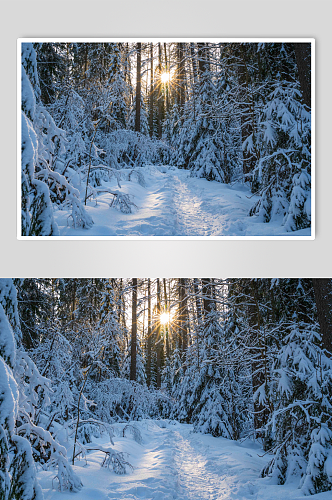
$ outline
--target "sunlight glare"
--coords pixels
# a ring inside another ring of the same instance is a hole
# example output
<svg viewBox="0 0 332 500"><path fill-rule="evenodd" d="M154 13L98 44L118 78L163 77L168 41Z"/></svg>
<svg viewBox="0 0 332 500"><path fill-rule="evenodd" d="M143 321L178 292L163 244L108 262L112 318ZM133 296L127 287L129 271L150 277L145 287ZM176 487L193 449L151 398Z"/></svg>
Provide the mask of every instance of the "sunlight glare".
<svg viewBox="0 0 332 500"><path fill-rule="evenodd" d="M160 314L160 322L161 324L165 324L169 323L170 319L170 314L169 312L165 312Z"/></svg>
<svg viewBox="0 0 332 500"><path fill-rule="evenodd" d="M170 81L170 74L169 72L165 72L161 74L161 79L162 83L166 84L167 83Z"/></svg>

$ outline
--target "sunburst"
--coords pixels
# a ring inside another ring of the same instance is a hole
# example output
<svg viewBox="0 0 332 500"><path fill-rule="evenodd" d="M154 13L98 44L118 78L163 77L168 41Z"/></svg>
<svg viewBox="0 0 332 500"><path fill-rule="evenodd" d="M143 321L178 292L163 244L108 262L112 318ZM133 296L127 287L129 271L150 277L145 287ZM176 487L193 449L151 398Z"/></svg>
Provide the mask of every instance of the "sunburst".
<svg viewBox="0 0 332 500"><path fill-rule="evenodd" d="M162 74L161 72L160 78L162 83L165 84L169 83L171 77L169 72L163 72Z"/></svg>
<svg viewBox="0 0 332 500"><path fill-rule="evenodd" d="M170 312L164 312L160 314L159 320L161 325L163 325L168 324L171 320Z"/></svg>

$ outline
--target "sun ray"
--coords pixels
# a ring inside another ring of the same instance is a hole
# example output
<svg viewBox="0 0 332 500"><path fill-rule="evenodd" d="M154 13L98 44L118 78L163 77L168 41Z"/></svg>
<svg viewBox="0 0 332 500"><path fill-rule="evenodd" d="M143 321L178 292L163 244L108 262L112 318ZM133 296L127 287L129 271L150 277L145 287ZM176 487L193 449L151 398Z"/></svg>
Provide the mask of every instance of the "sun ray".
<svg viewBox="0 0 332 500"><path fill-rule="evenodd" d="M169 83L170 79L170 73L168 72L164 72L162 73L161 73L160 77L163 84L165 84Z"/></svg>
<svg viewBox="0 0 332 500"><path fill-rule="evenodd" d="M171 319L170 314L169 312L164 312L160 314L159 320L161 325L164 325L170 322Z"/></svg>

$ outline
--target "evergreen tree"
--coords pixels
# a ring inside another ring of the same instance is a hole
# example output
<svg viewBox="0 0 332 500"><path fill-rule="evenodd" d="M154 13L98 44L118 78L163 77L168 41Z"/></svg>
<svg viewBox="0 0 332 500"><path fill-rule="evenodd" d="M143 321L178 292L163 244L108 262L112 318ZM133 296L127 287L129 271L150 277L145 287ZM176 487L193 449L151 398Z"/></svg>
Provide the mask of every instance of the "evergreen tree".
<svg viewBox="0 0 332 500"><path fill-rule="evenodd" d="M37 101L40 96L40 91L36 63L36 55L34 50L32 44L22 44L22 186L21 192L22 208L22 236L37 235L45 236L58 234L58 229L54 219L48 186L43 182L35 178L35 170L38 163L38 138L33 126L33 123L37 117L38 112Z"/></svg>
<svg viewBox="0 0 332 500"><path fill-rule="evenodd" d="M232 438L239 426L240 416L240 412L237 411L238 415L238 421L233 429L230 419L236 409L231 408L233 398L231 394L231 388L230 384L232 372L223 371L221 366L218 366L212 361L218 353L219 348L224 342L223 333L217 311L213 309L207 314L202 332L203 346L201 354L201 368L196 377L191 404L193 409L192 420L197 431L223 437Z"/></svg>
<svg viewBox="0 0 332 500"><path fill-rule="evenodd" d="M310 226L310 114L303 106L300 101L300 95L297 84L289 83L277 83L268 97L268 101L262 111L260 119L261 129L261 134L259 142L263 147L257 167L254 172L258 184L262 189L262 196L255 206L251 209L251 214L258 213L264 222L272 221L279 217L283 217L287 230L299 229ZM244 147L252 148L249 137Z"/></svg>
<svg viewBox="0 0 332 500"><path fill-rule="evenodd" d="M291 332L283 339L283 346L278 354L273 369L273 374L275 381L274 396L276 403L272 417L268 425L272 426L273 437L275 445L275 455L264 473L269 473L277 484L283 484L291 480L293 476L302 476L302 489L306 495L330 490L332 485L331 477L327 466L332 449L331 430L332 415L330 401L332 390L332 362L322 351L320 347L320 336L315 326L299 322L295 319Z"/></svg>
<svg viewBox="0 0 332 500"><path fill-rule="evenodd" d="M141 95L140 104L140 131L144 136L148 136L149 134L148 120L148 116L146 108L146 104L144 100L143 95ZM136 97L135 97L132 104L129 114L128 121L128 128L131 130L135 130L136 105Z"/></svg>
<svg viewBox="0 0 332 500"><path fill-rule="evenodd" d="M20 362L17 358L16 343L13 332L2 304L0 304L0 448L1 452L0 465L0 500L16 499L33 500L43 500L43 494L36 478L36 470L30 443L23 437L17 435L16 424L19 408L19 389L14 374ZM5 298L8 310L17 312L17 301L9 282L1 280L2 297Z"/></svg>
<svg viewBox="0 0 332 500"><path fill-rule="evenodd" d="M120 376L120 364L121 360L120 345L120 339L123 332L121 327L118 322L116 306L118 305L115 296L115 280L107 280L101 300L100 317L99 327L102 329L105 340L105 347L103 355L103 362L112 373L116 376Z"/></svg>
<svg viewBox="0 0 332 500"><path fill-rule="evenodd" d="M136 342L136 370L135 374L136 374L135 382L141 385L146 385L146 379L145 364L141 347L140 341L137 337ZM131 355L130 357L131 349L131 345L132 339L130 338L128 346L128 354L124 356L123 365L121 370L121 374L123 378L130 379L131 369Z"/></svg>
<svg viewBox="0 0 332 500"><path fill-rule="evenodd" d="M128 114L127 111L129 99L129 89L125 79L124 68L123 55L121 52L121 44L117 43L110 43L110 60L108 73L109 77L108 84L110 92L111 106L110 114L115 123L114 128L125 128L126 126Z"/></svg>
<svg viewBox="0 0 332 500"><path fill-rule="evenodd" d="M59 83L62 84L65 82L66 74L66 62L63 49L63 44L52 42L54 43L34 43L33 46L36 52L36 58L38 79L40 90L40 97L43 104L47 106L48 105L54 103L59 92Z"/></svg>
<svg viewBox="0 0 332 500"><path fill-rule="evenodd" d="M198 177L203 177L209 180L216 180L223 183L228 177L225 171L229 165L223 165L222 145L218 131L218 123L217 121L207 117L207 111L212 107L215 100L216 89L210 74L207 70L201 77L199 96L199 102L197 105L197 118L193 126L192 134L188 145L185 149L188 160L188 167L192 172L192 174Z"/></svg>
<svg viewBox="0 0 332 500"><path fill-rule="evenodd" d="M92 227L93 222L91 218L85 211L80 201L79 191L72 186L65 177L57 171L57 159L64 149L64 132L56 126L52 117L40 101L40 92L37 69L36 56L32 44L22 43L22 196L22 236L45 236L58 235L58 229L54 219L52 201L57 200L68 203L72 206L72 217L74 226Z"/></svg>

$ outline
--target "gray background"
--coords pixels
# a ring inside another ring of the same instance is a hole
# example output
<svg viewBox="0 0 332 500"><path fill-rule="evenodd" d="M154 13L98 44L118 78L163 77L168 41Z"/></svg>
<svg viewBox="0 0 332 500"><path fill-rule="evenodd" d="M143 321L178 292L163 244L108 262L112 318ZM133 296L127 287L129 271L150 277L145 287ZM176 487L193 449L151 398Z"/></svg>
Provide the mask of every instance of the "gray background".
<svg viewBox="0 0 332 500"><path fill-rule="evenodd" d="M0 277L33 277L41 276L66 277L110 276L117 277L147 276L250 277L285 276L332 277L331 234L332 169L331 164L331 88L332 84L331 59L331 1L319 0L240 1L180 0L94 1L67 0L19 1L2 1L1 58L1 135L1 157L0 224L1 243ZM316 241L150 241L72 241L20 241L16 238L16 40L20 37L167 37L315 37L316 43Z"/></svg>

